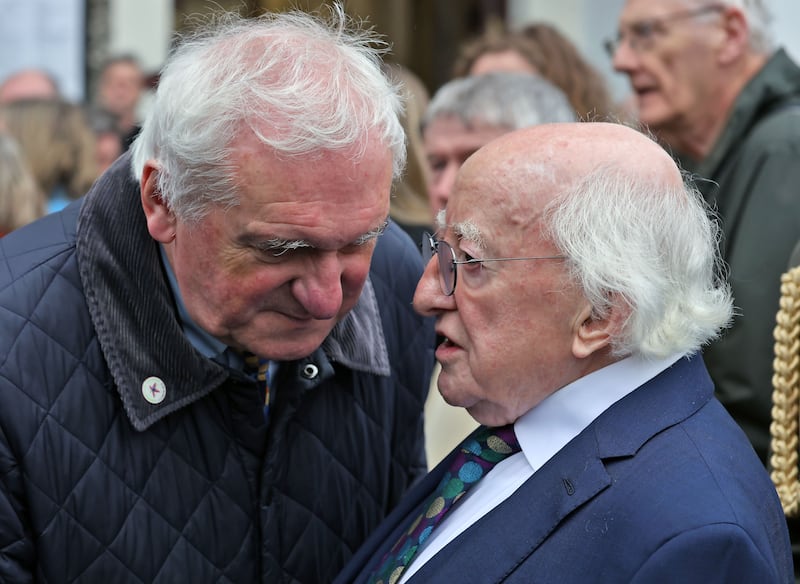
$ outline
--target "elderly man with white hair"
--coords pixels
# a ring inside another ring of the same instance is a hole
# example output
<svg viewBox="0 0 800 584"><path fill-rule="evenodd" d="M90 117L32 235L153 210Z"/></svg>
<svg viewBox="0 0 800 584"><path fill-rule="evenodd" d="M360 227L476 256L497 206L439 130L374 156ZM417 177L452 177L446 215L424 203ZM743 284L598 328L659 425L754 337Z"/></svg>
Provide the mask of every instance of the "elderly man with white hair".
<svg viewBox="0 0 800 584"><path fill-rule="evenodd" d="M769 29L770 16L768 0L627 0L621 13L617 38L608 44L615 68L629 77L640 119L695 177L707 201L717 209L723 226L722 254L726 262L738 315L732 328L703 353L718 397L745 431L763 462L767 464L772 390L773 332L779 299L780 275L786 267L800 231L800 92L800 68L783 49L776 47Z"/></svg>
<svg viewBox="0 0 800 584"><path fill-rule="evenodd" d="M1 238L0 247L0 582L330 582L356 549L425 470L422 407L432 370L433 323L413 313L410 302L423 267L417 247L389 218L392 182L402 174L406 156L399 89L383 74L379 39L347 17L341 2L325 13L282 12L249 19L222 13L177 46L163 69L151 109L132 148L107 170L82 200Z"/></svg>
<svg viewBox="0 0 800 584"><path fill-rule="evenodd" d="M679 159L683 168L694 174L707 201L717 208L723 225L722 255L730 267L730 279L739 316L731 330L704 353L720 399L744 429L762 460L766 463L769 438L774 315L778 305L779 281L800 231L800 199L797 195L800 171L800 69L782 49L775 49L768 30L769 16L765 0L714 1L682 0L628 0L621 14L617 39L609 43L615 68L629 77L640 119Z"/></svg>
<svg viewBox="0 0 800 584"><path fill-rule="evenodd" d="M615 123L546 124L506 134L480 149L460 168L452 196L424 250L431 258L416 290L414 308L436 319L436 331L443 340L434 353L443 368L437 386L448 403L465 408L482 426L414 488L371 537L336 581L341 584L458 582L553 583L785 583L791 579L791 558L783 513L772 482L740 429L716 399L699 350L726 328L733 311L728 285L716 276L718 225L708 217L706 203L660 146L637 131Z"/></svg>

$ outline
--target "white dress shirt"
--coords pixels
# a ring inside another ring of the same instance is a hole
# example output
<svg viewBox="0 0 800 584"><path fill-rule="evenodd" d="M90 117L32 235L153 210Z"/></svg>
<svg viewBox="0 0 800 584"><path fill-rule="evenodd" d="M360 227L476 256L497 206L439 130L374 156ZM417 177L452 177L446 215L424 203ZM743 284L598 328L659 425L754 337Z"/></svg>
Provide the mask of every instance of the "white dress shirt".
<svg viewBox="0 0 800 584"><path fill-rule="evenodd" d="M614 363L577 380L555 392L517 420L513 425L522 451L499 463L466 494L447 514L425 542L403 574L399 584L404 583L422 566L451 541L512 494L553 456L594 421L601 414L616 402L675 363L683 355L675 355L663 360L650 360L634 355Z"/></svg>

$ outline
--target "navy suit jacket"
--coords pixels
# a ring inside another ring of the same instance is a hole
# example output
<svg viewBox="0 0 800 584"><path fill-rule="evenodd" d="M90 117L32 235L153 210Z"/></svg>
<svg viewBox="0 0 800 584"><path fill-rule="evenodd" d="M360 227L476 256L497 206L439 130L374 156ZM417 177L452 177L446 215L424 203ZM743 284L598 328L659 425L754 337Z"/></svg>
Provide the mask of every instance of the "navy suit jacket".
<svg viewBox="0 0 800 584"><path fill-rule="evenodd" d="M625 582L648 583L793 583L792 561L785 519L773 485L746 437L713 395L713 386L701 358L683 359L612 406L538 470L515 493L452 541L413 575L412 583L618 583ZM450 461L448 457L411 491L352 559L335 583L366 582L369 573L437 484Z"/></svg>

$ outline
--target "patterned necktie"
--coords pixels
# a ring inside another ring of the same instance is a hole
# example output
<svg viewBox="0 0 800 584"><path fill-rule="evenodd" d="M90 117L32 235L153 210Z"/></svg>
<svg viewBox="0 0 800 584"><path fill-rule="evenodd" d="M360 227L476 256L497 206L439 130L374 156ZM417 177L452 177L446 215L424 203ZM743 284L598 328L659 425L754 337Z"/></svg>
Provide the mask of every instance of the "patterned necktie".
<svg viewBox="0 0 800 584"><path fill-rule="evenodd" d="M264 396L264 417L268 420L268 412L270 399L269 376L269 372L270 360L263 359L252 353L243 353L242 356L244 360L245 369L245 373L251 376L255 377L259 387L262 391Z"/></svg>
<svg viewBox="0 0 800 584"><path fill-rule="evenodd" d="M463 495L499 462L520 450L511 424L498 428L480 427L467 438L460 446L456 456L431 497L424 504L422 513L416 517L392 548L383 558L378 568L371 574L369 584L393 584L397 582L406 568L410 564L416 553L445 514Z"/></svg>

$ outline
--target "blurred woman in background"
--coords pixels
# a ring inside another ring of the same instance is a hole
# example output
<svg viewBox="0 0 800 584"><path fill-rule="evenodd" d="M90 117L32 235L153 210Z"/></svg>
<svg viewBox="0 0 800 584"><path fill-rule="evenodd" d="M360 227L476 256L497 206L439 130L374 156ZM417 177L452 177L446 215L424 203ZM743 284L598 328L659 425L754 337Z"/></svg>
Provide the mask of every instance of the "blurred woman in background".
<svg viewBox="0 0 800 584"><path fill-rule="evenodd" d="M422 139L422 119L429 102L429 94L424 84L418 76L408 69L398 64L388 63L384 65L385 72L396 83L401 85L405 103L405 110L400 120L406 134L407 150L407 164L402 179L396 183L390 203L390 215L394 221L408 233L415 243L419 243L424 232L432 232L427 188L429 171Z"/></svg>
<svg viewBox="0 0 800 584"><path fill-rule="evenodd" d="M70 202L86 193L99 174L95 158L95 139L83 109L79 106L60 99L35 99L18 101L3 105L0 111L3 125L18 143L25 161L39 188L46 196L48 213L59 210Z"/></svg>
<svg viewBox="0 0 800 584"><path fill-rule="evenodd" d="M4 132L0 132L0 237L39 218L45 214L45 201L24 161L20 150L13 137Z"/></svg>
<svg viewBox="0 0 800 584"><path fill-rule="evenodd" d="M501 33L491 30L484 35L464 45L454 66L454 77L461 77L495 71L511 71L535 73L545 78L564 92L581 121L599 120L616 121L621 111L614 102L603 76L582 56L575 45L555 27L542 23L534 23L518 31Z"/></svg>

